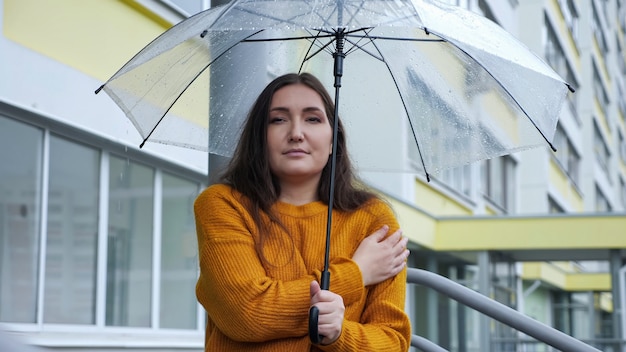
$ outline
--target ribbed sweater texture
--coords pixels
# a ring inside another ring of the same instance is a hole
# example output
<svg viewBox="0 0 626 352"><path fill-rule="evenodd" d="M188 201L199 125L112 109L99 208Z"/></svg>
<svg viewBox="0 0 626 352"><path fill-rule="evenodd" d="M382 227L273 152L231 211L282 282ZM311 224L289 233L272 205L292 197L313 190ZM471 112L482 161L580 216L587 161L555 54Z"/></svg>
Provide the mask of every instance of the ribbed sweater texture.
<svg viewBox="0 0 626 352"><path fill-rule="evenodd" d="M200 274L196 288L197 298L207 312L205 351L407 351L411 332L409 319L404 310L406 287L406 269L395 277L375 285L364 287L359 266L350 259L362 240L385 224L390 227L389 235L399 228L391 208L383 201L375 199L353 212L333 211L330 254L330 290L342 296L346 308L341 336L334 343L324 346L311 345L308 335L308 314L310 306L310 283L314 280L319 281L323 267L326 236L327 206L320 201L299 206L278 202L272 208L289 232L276 225L271 225L271 231L262 248L267 262L261 260L255 246L258 236L258 229L242 202L243 196L229 186L218 184L205 189L197 198L194 205L199 251Z"/></svg>

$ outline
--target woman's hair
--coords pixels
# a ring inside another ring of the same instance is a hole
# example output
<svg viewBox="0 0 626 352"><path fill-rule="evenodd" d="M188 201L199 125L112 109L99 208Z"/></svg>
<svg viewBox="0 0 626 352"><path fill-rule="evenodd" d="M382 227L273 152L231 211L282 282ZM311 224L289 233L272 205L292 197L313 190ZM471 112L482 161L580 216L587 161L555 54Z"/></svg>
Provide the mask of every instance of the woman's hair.
<svg viewBox="0 0 626 352"><path fill-rule="evenodd" d="M234 154L227 168L221 177L221 182L228 184L249 199L250 204L246 204L259 230L261 240L256 243L262 245L268 224L262 224L260 212L267 214L272 221L282 225L276 216L271 211L271 206L277 201L281 191L278 179L272 174L269 164L269 156L267 142L267 132L269 121L269 110L273 95L278 90L289 85L302 84L316 91L322 99L332 129L334 122L334 103L321 82L314 76L308 73L294 73L281 76L270 82L260 94L250 110L239 141ZM376 195L363 189L355 174L348 153L345 133L341 121L339 121L336 147L333 151L336 155L336 161L333 208L344 211L350 211L355 210ZM330 178L330 155L329 160L322 172L318 189L318 199L328 205L329 200Z"/></svg>

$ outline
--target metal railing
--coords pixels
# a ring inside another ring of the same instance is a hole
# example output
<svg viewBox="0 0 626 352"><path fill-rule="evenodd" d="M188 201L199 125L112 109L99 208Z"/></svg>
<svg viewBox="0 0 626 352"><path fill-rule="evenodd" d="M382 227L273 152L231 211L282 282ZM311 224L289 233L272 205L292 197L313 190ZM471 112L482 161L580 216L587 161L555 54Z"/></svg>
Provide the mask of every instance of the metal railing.
<svg viewBox="0 0 626 352"><path fill-rule="evenodd" d="M529 317L509 307L445 277L422 269L410 268L407 271L407 283L422 285L433 289L441 294L453 299L488 316L559 350L571 352L599 352L601 351L577 339L554 328ZM441 352L446 350L421 336L413 335L411 342L411 347L416 347L425 352Z"/></svg>

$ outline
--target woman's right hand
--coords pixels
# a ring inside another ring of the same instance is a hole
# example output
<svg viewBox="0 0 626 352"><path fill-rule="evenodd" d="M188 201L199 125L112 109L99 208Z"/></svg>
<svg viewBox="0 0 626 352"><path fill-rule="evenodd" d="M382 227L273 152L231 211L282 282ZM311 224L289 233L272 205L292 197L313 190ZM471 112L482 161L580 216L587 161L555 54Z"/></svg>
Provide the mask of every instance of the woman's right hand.
<svg viewBox="0 0 626 352"><path fill-rule="evenodd" d="M406 265L406 260L410 252L406 247L408 242L408 238L402 237L402 231L398 230L386 238L389 227L386 225L381 228L362 240L354 254L352 260L356 262L360 269L362 274L364 285L367 286L379 283L398 274Z"/></svg>

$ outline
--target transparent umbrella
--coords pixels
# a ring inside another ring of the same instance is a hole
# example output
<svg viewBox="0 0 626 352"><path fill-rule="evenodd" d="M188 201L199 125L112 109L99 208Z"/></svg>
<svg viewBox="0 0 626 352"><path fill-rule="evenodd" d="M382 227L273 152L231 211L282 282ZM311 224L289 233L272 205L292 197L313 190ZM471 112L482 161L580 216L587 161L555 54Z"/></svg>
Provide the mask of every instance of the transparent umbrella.
<svg viewBox="0 0 626 352"><path fill-rule="evenodd" d="M150 141L203 150L226 157L231 156L239 137L240 128L247 111L263 86L275 77L290 72L312 72L335 91L336 112L345 125L351 152L358 170L391 170L421 172L427 177L442 170L539 146L550 146L562 104L570 86L536 55L495 23L468 11L432 0L234 0L229 4L212 8L182 21L152 41L97 90L104 90L119 106L133 123L145 142ZM237 72L238 79L217 81L214 67L231 68ZM326 247L325 273L328 268L328 251ZM331 223L332 196L328 213ZM329 288L323 279L322 288ZM328 225L327 242L331 232Z"/></svg>

